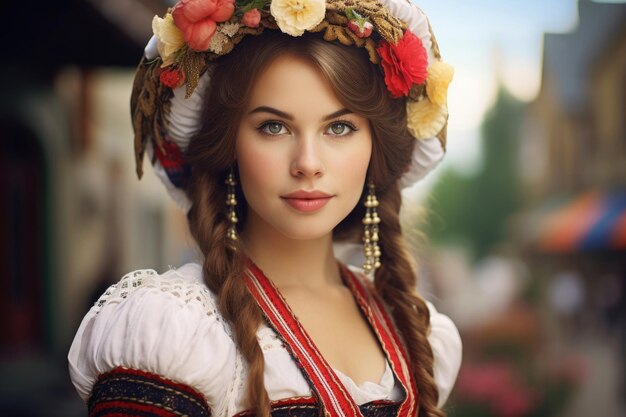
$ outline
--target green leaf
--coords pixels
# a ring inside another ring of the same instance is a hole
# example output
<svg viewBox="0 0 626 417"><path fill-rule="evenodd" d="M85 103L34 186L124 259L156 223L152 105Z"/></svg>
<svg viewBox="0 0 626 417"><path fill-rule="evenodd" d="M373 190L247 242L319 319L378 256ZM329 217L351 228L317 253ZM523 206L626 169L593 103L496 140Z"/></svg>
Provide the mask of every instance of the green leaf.
<svg viewBox="0 0 626 417"><path fill-rule="evenodd" d="M270 0L237 0L237 6L241 9L239 10L242 14L254 9L264 9L270 2Z"/></svg>
<svg viewBox="0 0 626 417"><path fill-rule="evenodd" d="M350 7L351 8L346 8L344 12L346 16L349 20L359 20L363 19L363 16Z"/></svg>

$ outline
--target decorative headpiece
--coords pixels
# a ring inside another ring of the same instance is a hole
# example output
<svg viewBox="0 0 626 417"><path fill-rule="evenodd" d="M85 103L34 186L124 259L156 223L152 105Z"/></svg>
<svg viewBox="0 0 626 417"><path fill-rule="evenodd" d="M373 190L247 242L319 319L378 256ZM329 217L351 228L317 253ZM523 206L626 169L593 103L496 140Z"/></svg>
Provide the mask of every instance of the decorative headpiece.
<svg viewBox="0 0 626 417"><path fill-rule="evenodd" d="M135 140L137 174L141 178L143 155L147 150L158 177L163 181L174 200L186 211L190 203L181 187L190 170L181 157L190 139L201 127L200 115L204 96L211 81L209 68L216 59L229 53L246 35L258 35L267 30L278 30L292 36L299 36L306 32L320 33L326 41L365 48L371 62L380 66L390 95L396 98L406 98L407 129L418 140L410 170L402 177L402 186L408 186L424 176L439 162L445 152L447 119L447 89L453 75L453 68L442 62L437 44L425 14L409 0L181 0L162 17L155 16L152 23L154 35L148 44L135 76L131 102L131 109Z"/></svg>

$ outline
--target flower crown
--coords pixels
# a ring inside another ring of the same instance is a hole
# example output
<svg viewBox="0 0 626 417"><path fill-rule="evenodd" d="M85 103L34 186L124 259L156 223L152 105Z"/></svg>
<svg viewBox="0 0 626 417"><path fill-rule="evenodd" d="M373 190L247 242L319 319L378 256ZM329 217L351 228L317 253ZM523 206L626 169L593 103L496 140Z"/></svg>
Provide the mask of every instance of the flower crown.
<svg viewBox="0 0 626 417"><path fill-rule="evenodd" d="M292 36L300 36L306 32L320 33L326 41L365 48L371 62L380 66L390 95L395 98L406 98L407 116L407 127L412 136L421 140L436 137L445 151L447 115L447 90L453 76L453 68L441 61L439 50L427 19L419 9L405 0L181 0L162 17L155 16L152 23L154 35L146 50L146 55L138 67L131 102L135 140L137 172L141 178L143 155L146 149L153 153L166 173L169 181L176 187L181 187L183 179L188 173L182 159L181 149L185 147L187 139L172 140L168 131L176 128L167 125L175 123L176 113L189 112L197 103L200 93L196 91L214 60L229 53L246 35L258 35L267 30L278 30ZM174 92L182 90L192 104L181 104ZM415 34L400 15L412 21L419 20ZM159 54L151 57L149 51L155 49Z"/></svg>

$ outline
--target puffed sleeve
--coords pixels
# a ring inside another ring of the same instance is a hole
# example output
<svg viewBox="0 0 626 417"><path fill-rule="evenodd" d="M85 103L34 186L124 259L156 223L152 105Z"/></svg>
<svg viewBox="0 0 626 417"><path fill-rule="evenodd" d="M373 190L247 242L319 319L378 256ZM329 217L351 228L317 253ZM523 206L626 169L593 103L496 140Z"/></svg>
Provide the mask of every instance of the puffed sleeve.
<svg viewBox="0 0 626 417"><path fill-rule="evenodd" d="M462 356L462 342L458 331L455 325L450 318L445 315L438 312L431 302L426 302L430 312L430 331L428 338L432 348L434 360L434 376L438 388L439 396L438 406L440 407L444 405L452 390L461 364Z"/></svg>
<svg viewBox="0 0 626 417"><path fill-rule="evenodd" d="M227 328L216 309L214 296L202 282L200 265L189 264L161 275L152 270L135 271L123 277L121 281L108 289L83 319L68 354L70 377L81 398L89 404L90 413L97 407L114 407L123 404L136 412L145 411L141 407L158 406L192 415L219 415L235 372L236 347ZM110 399L103 403L95 396Z"/></svg>

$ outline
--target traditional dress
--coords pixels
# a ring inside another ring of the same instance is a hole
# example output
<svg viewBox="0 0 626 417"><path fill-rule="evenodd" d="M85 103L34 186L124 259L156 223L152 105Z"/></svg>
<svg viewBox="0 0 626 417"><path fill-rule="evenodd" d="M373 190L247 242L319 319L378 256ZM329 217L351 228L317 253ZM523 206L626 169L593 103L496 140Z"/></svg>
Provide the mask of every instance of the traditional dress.
<svg viewBox="0 0 626 417"><path fill-rule="evenodd" d="M76 335L68 356L71 378L79 394L88 404L90 416L132 415L141 416L214 416L224 417L253 415L247 410L246 399L247 366L232 337L231 329L216 309L216 297L203 283L201 265L189 264L161 275L150 269L129 273L106 291L85 317ZM385 307L369 288L369 281L356 270L341 266L343 279L378 339L387 359L386 369L380 381L357 384L347 376L332 368L323 358L278 291L259 269L250 264L245 277L246 283L267 320L256 333L265 358L264 382L272 404L272 415L276 417L298 416L303 417L324 415L334 417L415 416L419 405L419 396L408 363L408 355ZM445 402L455 381L461 358L461 342L454 324L428 303L431 314L431 330L428 337L434 352L435 373L440 405Z"/></svg>

